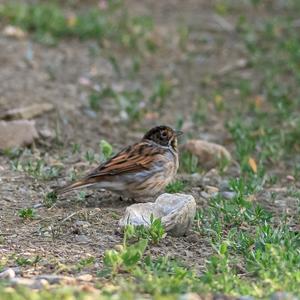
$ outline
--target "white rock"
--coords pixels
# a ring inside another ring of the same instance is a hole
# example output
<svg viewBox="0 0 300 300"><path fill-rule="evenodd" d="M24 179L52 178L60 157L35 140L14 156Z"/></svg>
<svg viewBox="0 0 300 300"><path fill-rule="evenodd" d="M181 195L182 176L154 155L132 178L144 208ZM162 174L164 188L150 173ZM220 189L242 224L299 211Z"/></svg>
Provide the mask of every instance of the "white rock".
<svg viewBox="0 0 300 300"><path fill-rule="evenodd" d="M26 37L26 32L25 32L20 28L15 26L9 25L3 29L3 32L4 36L11 37L19 39Z"/></svg>
<svg viewBox="0 0 300 300"><path fill-rule="evenodd" d="M0 279L7 279L11 280L11 279L15 278L16 275L14 270L11 268L9 268L4 271L0 273Z"/></svg>
<svg viewBox="0 0 300 300"><path fill-rule="evenodd" d="M134 204L126 208L125 214L118 223L122 228L128 224L150 226L150 218L153 213L154 218L160 218L165 229L168 233L174 236L180 236L186 233L192 224L196 213L196 203L194 198L192 195L182 194L170 194L166 193L159 196L154 203L142 203Z"/></svg>

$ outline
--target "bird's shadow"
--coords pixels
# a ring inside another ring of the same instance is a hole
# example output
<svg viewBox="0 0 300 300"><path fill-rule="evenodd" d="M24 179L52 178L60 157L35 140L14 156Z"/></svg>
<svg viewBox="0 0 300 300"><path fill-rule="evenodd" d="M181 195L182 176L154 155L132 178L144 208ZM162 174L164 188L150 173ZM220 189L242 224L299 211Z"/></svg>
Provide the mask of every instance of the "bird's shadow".
<svg viewBox="0 0 300 300"><path fill-rule="evenodd" d="M133 199L120 196L107 191L87 191L89 192L81 193L75 192L69 193L58 199L56 203L56 207L64 208L72 206L77 207L79 206L89 208L121 208L126 207L137 202Z"/></svg>

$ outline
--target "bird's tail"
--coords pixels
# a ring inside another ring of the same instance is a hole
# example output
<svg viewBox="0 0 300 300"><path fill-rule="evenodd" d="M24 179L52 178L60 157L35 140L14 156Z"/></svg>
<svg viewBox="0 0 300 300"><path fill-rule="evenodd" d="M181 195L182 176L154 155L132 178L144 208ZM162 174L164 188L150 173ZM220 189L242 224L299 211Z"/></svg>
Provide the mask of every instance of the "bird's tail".
<svg viewBox="0 0 300 300"><path fill-rule="evenodd" d="M88 178L86 179L78 180L78 181L68 184L62 187L56 188L54 192L58 195L64 194L73 190L79 189L81 188L88 187L94 184L95 183L93 179L92 178Z"/></svg>

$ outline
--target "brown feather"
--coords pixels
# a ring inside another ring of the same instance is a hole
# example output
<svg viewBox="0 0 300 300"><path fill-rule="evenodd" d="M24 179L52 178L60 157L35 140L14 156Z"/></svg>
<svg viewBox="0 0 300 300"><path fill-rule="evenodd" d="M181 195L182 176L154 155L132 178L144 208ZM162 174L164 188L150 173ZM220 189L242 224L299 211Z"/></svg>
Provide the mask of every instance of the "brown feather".
<svg viewBox="0 0 300 300"><path fill-rule="evenodd" d="M137 143L123 150L117 154L108 161L104 163L95 169L89 174L85 177L86 179L95 177L104 176L110 176L115 175L132 172L136 172L149 169L153 161L153 156L161 154L166 150L162 149L157 149L157 146L147 141L143 142ZM141 154L141 149L144 151ZM147 152L147 155L143 154Z"/></svg>
<svg viewBox="0 0 300 300"><path fill-rule="evenodd" d="M55 189L55 193L58 194L63 194L73 190L87 186L93 183L88 180L89 179L84 179L68 184L65 186Z"/></svg>

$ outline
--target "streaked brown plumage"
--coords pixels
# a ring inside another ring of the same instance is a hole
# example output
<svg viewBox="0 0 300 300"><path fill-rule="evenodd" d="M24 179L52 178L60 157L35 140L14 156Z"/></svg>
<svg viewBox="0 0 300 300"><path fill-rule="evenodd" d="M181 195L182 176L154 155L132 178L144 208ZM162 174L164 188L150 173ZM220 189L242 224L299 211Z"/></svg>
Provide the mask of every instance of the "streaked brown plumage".
<svg viewBox="0 0 300 300"><path fill-rule="evenodd" d="M152 197L160 193L173 178L177 172L178 166L177 136L182 133L177 131L167 126L158 126L149 130L144 136L141 141L130 146L124 149L110 159L99 166L82 179L56 190L59 195L82 187L99 188L103 188L119 194L122 196L133 198L139 201L142 201L147 198Z"/></svg>

